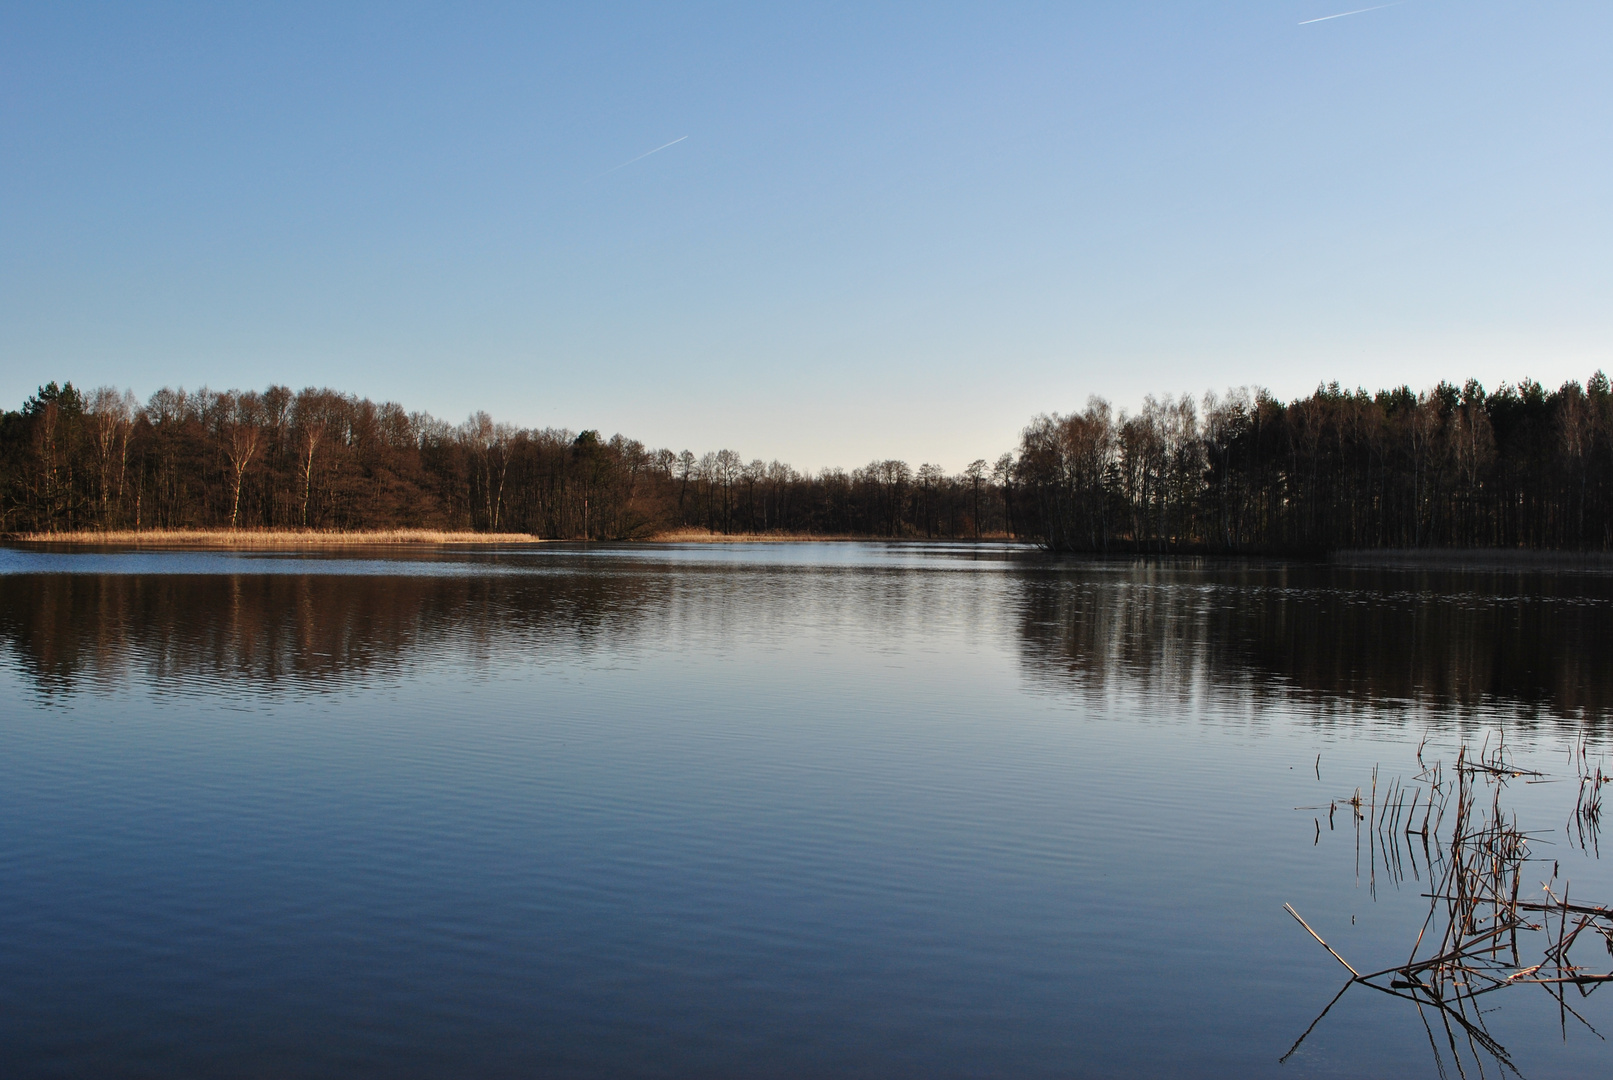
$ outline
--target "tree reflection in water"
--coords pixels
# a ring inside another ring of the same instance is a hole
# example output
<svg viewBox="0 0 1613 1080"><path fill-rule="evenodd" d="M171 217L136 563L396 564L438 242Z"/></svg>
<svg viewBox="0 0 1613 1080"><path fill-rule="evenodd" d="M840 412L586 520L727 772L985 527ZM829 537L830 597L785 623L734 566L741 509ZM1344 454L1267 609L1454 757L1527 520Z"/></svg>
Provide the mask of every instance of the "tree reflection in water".
<svg viewBox="0 0 1613 1080"><path fill-rule="evenodd" d="M887 621L899 631L911 616L980 622L1006 616L1026 680L1035 688L1100 701L1117 695L1160 696L1206 709L1253 713L1271 702L1302 699L1309 714L1333 723L1411 708L1433 723L1506 717L1518 724L1593 725L1613 709L1613 666L1603 662L1602 643L1613 639L1613 578L1602 575L1349 569L1316 564L1028 559L967 589L927 587L922 574L875 573L835 585L834 597L862 596L855 618ZM0 640L33 685L46 694L137 679L155 688L201 680L230 680L248 689L333 687L345 679L393 673L448 656L473 664L509 648L538 660L557 651L626 646L666 632L678 617L738 624L768 604L728 603L748 596L771 603L795 587L779 572L647 563L631 567L570 566L539 573L505 573L494 567L414 574L0 574Z"/></svg>
<svg viewBox="0 0 1613 1080"><path fill-rule="evenodd" d="M448 656L472 664L508 648L541 659L546 650L586 650L603 641L629 639L650 629L665 606L669 583L661 576L580 574L364 576L342 574L186 575L39 575L0 575L0 637L38 690L49 695L137 680L156 692L202 682L251 690L336 688L348 680L400 674L414 665Z"/></svg>
<svg viewBox="0 0 1613 1080"><path fill-rule="evenodd" d="M1364 570L1300 564L1200 564L1185 561L1112 564L1108 573L1046 573L1028 581L1018 618L1026 673L1038 685L1097 698L1120 694L1161 696L1234 712L1256 710L1266 702L1301 698L1324 721L1336 722L1387 709L1416 708L1431 722L1472 722L1480 709L1521 724L1579 725L1605 717L1613 706L1613 667L1604 662L1605 643L1613 639L1613 578L1586 574L1526 574Z"/></svg>

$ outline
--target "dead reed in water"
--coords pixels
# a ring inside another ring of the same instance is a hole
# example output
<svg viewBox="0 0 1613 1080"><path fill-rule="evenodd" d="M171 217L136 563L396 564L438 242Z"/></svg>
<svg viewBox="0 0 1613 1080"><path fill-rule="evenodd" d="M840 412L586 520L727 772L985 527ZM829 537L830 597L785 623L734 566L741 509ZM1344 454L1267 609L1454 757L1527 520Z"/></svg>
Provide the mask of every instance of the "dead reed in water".
<svg viewBox="0 0 1613 1080"><path fill-rule="evenodd" d="M1443 1077L1445 1054L1453 1059L1459 1075L1466 1076L1465 1060L1475 1062L1481 1075L1485 1056L1516 1075L1509 1053L1487 1029L1480 999L1499 990L1525 985L1538 986L1555 999L1565 1032L1568 1016L1596 1031L1569 1003L1570 991L1584 998L1613 978L1607 957L1580 963L1570 953L1578 942L1597 941L1613 957L1613 907L1571 901L1555 860L1537 892L1523 888L1526 865L1547 863L1531 856L1531 837L1503 807L1503 795L1511 781L1542 782L1544 774L1517 766L1507 756L1503 737L1491 752L1487 742L1476 753L1464 743L1448 773L1439 761L1427 766L1407 784L1397 778L1386 785L1381 803L1376 768L1366 797L1359 788L1343 803L1352 809L1358 833L1357 866L1359 875L1360 832L1367 834L1371 886L1375 888L1379 862L1398 881L1428 873L1428 913L1403 964L1363 974L1334 949L1288 903L1283 908L1349 972L1349 980L1281 1060L1287 1061L1348 989L1357 984L1415 1004ZM1582 739L1571 756L1581 785L1568 830L1588 850L1597 850L1603 786L1610 780Z"/></svg>

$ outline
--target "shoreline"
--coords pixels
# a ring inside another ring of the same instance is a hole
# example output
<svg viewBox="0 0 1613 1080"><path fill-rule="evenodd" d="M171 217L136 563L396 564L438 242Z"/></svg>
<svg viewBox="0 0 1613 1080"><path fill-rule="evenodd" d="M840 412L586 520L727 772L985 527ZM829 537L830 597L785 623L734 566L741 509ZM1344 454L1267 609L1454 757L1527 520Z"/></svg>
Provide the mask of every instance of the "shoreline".
<svg viewBox="0 0 1613 1080"><path fill-rule="evenodd" d="M553 543L525 533L483 533L414 529L342 532L307 530L116 530L103 532L77 531L69 533L17 533L3 535L6 543L88 546L289 549L320 547Z"/></svg>
<svg viewBox="0 0 1613 1080"><path fill-rule="evenodd" d="M606 543L647 544L845 543L861 542L892 543L1000 544L1015 542L1007 536L956 539L775 532L728 534L686 529L666 531L641 540L613 541L564 540L543 538L531 534L412 529L351 531L289 530L260 529L252 530L122 530L0 534L0 543L87 547L177 547L235 549L288 549L321 547L431 545L449 546L487 544L509 545Z"/></svg>
<svg viewBox="0 0 1613 1080"><path fill-rule="evenodd" d="M1023 543L1005 535L989 535L978 538L944 538L896 537L848 534L829 534L778 532L754 533L720 533L694 529L678 529L655 534L646 540L631 542L664 544L685 543L799 543L814 542L837 543L857 542L874 543L938 543L967 545L980 544Z"/></svg>

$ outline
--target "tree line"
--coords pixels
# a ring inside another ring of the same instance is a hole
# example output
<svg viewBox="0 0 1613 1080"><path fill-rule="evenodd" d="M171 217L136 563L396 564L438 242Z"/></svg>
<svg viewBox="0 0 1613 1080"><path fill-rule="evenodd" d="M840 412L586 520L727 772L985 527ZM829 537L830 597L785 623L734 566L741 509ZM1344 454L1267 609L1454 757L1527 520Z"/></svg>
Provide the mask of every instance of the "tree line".
<svg viewBox="0 0 1613 1080"><path fill-rule="evenodd" d="M90 392L51 382L15 410L0 414L0 531L15 533L96 530L294 528L337 530L412 528L526 533L556 539L635 539L685 527L729 534L778 532L879 537L976 538L1008 533L1012 456L991 465L979 460L954 476L936 465L880 460L862 468L804 473L778 461L749 460L729 449L702 454L650 448L621 435L516 427L479 412L460 424L328 389L271 387L261 392L161 389L145 401L107 386Z"/></svg>
<svg viewBox="0 0 1613 1080"><path fill-rule="evenodd" d="M1373 393L1343 390L1335 383L1287 404L1262 391L1236 391L1223 398L1148 398L1138 414L1117 413L1096 397L1080 413L1040 416L1025 430L1011 477L1021 530L1060 550L1320 551L1342 549L1456 547L1606 550L1613 546L1613 390L1599 371L1583 385L1571 380L1553 392L1530 379L1489 392L1472 379L1460 388L1446 382L1420 395L1405 387Z"/></svg>
<svg viewBox="0 0 1613 1080"><path fill-rule="evenodd" d="M0 531L283 528L338 530L409 528L527 533L554 539L635 539L686 527L726 534L787 533L902 538L1018 537L1065 551L1305 552L1347 548L1500 547L1599 550L1613 549L1613 390L1602 372L1551 391L1530 379L1489 392L1475 381L1415 393L1406 387L1372 393L1329 385L1287 404L1262 390L1238 390L1223 396L1150 398L1132 415L1094 397L1082 412L1039 416L1024 430L1017 453L971 463L961 474L892 459L813 473L724 451L655 450L622 435L515 427L478 412L460 424L328 389L214 392L163 388L141 403L130 392L51 383L0 419Z"/></svg>

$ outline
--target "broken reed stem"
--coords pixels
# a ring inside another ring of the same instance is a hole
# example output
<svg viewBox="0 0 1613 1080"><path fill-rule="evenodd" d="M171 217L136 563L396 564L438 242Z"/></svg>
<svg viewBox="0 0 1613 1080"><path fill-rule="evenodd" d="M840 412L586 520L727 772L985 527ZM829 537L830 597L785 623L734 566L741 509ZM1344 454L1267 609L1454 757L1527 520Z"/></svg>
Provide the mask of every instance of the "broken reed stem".
<svg viewBox="0 0 1613 1080"><path fill-rule="evenodd" d="M1290 904L1284 903L1284 908L1296 921L1342 965L1358 980L1361 978L1360 974L1312 928L1306 922Z"/></svg>

